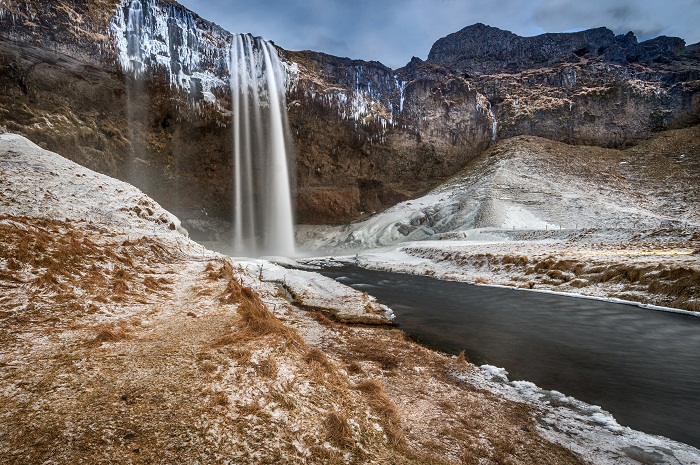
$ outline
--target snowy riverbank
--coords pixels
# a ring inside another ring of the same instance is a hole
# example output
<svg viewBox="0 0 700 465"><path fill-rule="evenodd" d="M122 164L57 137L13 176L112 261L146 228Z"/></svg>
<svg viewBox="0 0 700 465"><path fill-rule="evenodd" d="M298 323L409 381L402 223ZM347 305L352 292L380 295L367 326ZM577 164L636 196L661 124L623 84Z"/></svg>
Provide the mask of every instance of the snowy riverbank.
<svg viewBox="0 0 700 465"><path fill-rule="evenodd" d="M276 283L285 282L312 307L349 299L351 311L375 314L376 302L370 297L307 272L290 272L268 262L237 260L203 249L179 232L176 219L134 187L85 169L18 136L2 134L0 138L0 241L0 385L0 462L73 463L89 457L107 462L200 461L281 462L444 463L513 461L523 463L700 463L700 451L675 442L619 428L603 411L522 383L509 383L499 369L480 368L419 346L394 329L340 324L292 304Z"/></svg>

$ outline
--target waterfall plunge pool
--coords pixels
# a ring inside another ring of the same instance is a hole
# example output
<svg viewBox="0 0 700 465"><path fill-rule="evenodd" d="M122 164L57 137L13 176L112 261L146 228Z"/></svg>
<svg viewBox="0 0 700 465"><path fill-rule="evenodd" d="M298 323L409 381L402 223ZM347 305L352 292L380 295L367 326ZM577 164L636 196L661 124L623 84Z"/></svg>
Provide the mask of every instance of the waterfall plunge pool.
<svg viewBox="0 0 700 465"><path fill-rule="evenodd" d="M541 388L559 391L608 410L620 424L648 433L660 435L700 448L700 318L688 315L645 310L635 306L602 301L445 281L427 277L369 270L353 266L323 269L320 273L367 292L394 310L400 328L423 344L439 350L456 354L463 349L471 361L479 364L486 363L505 368L513 379L531 380Z"/></svg>

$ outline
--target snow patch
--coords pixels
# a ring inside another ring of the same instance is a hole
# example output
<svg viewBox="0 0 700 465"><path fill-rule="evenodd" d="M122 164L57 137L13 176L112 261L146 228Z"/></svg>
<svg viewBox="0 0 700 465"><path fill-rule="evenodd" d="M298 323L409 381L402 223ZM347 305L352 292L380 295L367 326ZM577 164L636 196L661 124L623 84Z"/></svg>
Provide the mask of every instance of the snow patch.
<svg viewBox="0 0 700 465"><path fill-rule="evenodd" d="M571 450L585 460L597 464L610 464L639 465L639 457L654 455L654 464L700 464L700 451L694 447L662 437L644 433L619 425L612 415L598 406L588 404L558 392L541 389L533 383L524 381L509 381L506 369L484 364L479 369L464 373L452 373L457 380L514 401L521 402L534 406L538 432L547 439Z"/></svg>
<svg viewBox="0 0 700 465"><path fill-rule="evenodd" d="M262 281L275 283L283 288L295 302L310 309L322 311L330 314L340 321L352 323L379 324L390 324L394 318L393 311L388 307L378 303L374 297L345 285L317 273L303 270L285 268L265 260L253 260L239 259L239 263L246 268L251 275L255 275Z"/></svg>

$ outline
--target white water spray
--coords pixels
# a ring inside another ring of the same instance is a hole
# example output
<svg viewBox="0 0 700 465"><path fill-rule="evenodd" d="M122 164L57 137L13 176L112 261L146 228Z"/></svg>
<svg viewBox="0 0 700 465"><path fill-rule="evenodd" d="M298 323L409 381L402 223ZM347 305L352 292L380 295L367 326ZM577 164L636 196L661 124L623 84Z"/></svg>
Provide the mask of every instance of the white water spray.
<svg viewBox="0 0 700 465"><path fill-rule="evenodd" d="M290 256L294 254L294 234L290 187L290 172L288 164L288 150L291 146L284 85L284 71L274 46L260 38L239 34L233 37L230 60L233 125L233 167L234 171L233 214L233 246L235 254L248 255L279 255Z"/></svg>

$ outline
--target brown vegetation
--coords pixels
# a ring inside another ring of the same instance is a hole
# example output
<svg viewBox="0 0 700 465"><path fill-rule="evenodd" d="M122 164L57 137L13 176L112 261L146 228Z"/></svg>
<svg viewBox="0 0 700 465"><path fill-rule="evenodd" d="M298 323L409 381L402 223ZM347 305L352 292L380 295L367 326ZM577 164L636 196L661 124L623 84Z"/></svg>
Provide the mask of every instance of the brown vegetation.
<svg viewBox="0 0 700 465"><path fill-rule="evenodd" d="M66 223L12 218L0 219L4 243L0 259L1 312L4 319L0 327L0 367L13 363L13 370L0 370L0 383L11 387L0 406L0 460L9 463L78 462L86 457L98 463L216 462L221 455L243 463L386 463L409 464L506 463L525 456L523 463L577 463L558 448L535 436L511 441L500 432L529 421L527 411L504 419L487 416L504 409L499 400L473 392L451 379L450 370L468 370L470 366L464 357L450 360L408 341L399 330L348 327L320 315L290 308L274 286L261 283L259 290L243 285L242 272L228 259L178 262L156 238L124 241L105 232L95 234ZM310 347L292 326L322 334L323 345ZM443 432L439 425L444 421L450 424ZM285 314L281 321L271 309Z"/></svg>
<svg viewBox="0 0 700 465"><path fill-rule="evenodd" d="M376 380L365 380L352 387L366 395L366 400L373 410L380 418L385 431L391 442L396 447L403 447L405 443L401 426L401 418L395 405L387 396L380 382Z"/></svg>
<svg viewBox="0 0 700 465"><path fill-rule="evenodd" d="M323 423L326 430L326 438L329 442L337 447L345 449L354 446L355 442L352 435L352 431L345 416L341 413L335 412L330 412Z"/></svg>
<svg viewBox="0 0 700 465"><path fill-rule="evenodd" d="M152 238L144 237L131 241L121 241L113 234L79 229L72 222L0 215L0 286L23 294L25 298L21 300L17 298L0 300L0 306L11 311L16 319L31 319L43 314L57 315L61 313L68 319L60 319L65 323L85 312L95 313L99 308L95 303L123 303L131 300L146 301L155 293L172 292L170 279L157 273L152 273L153 267L166 261L173 262L177 260L165 247ZM22 306L33 308L36 312L18 311ZM141 280L134 278L145 275Z"/></svg>
<svg viewBox="0 0 700 465"><path fill-rule="evenodd" d="M622 246L615 244L588 244L577 250L567 249L567 244L547 246L547 253L530 251L530 255L508 253L508 249L519 246L505 246L496 253L467 250L437 251L419 246L407 248L412 255L456 264L467 272L475 274L472 281L478 284L508 284L523 288L544 288L617 297L623 294L630 300L694 311L700 307L700 269L697 264L684 258L693 256L690 251L679 255L675 250L693 250L695 242L680 244L645 244Z"/></svg>

